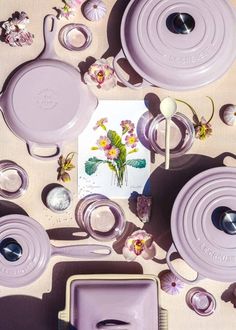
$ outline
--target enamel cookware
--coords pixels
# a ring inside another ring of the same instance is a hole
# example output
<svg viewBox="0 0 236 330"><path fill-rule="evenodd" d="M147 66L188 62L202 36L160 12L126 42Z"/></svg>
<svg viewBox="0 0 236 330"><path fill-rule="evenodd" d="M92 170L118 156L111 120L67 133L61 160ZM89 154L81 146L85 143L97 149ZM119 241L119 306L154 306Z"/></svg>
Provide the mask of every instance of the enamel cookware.
<svg viewBox="0 0 236 330"><path fill-rule="evenodd" d="M182 189L179 193L176 199L172 210L171 219L171 230L174 243L170 248L167 254L167 262L170 269L183 281L191 284L203 278L209 278L215 280L226 282L231 282L235 281L236 267L236 244L235 235L233 235L223 227L221 222L223 210L235 210L236 192L236 169L228 167L218 167L213 169L207 170L193 177ZM192 281L185 278L177 273L171 261L171 255L177 251L189 266L193 268L197 273L196 279Z"/></svg>
<svg viewBox="0 0 236 330"><path fill-rule="evenodd" d="M29 153L36 158L45 159L51 159L59 154L64 141L71 140L80 134L87 124L98 103L97 99L90 91L86 85L82 82L80 73L76 68L60 60L55 53L53 46L54 39L56 35L56 18L52 15L47 15L44 21L44 30L45 48L41 55L36 59L24 65L15 72L8 83L6 88L0 98L0 106L2 109L5 121L14 134L26 141ZM39 146L42 147L55 147L56 149L53 155L44 157L37 152Z"/></svg>
<svg viewBox="0 0 236 330"><path fill-rule="evenodd" d="M68 257L92 259L102 258L110 254L112 250L108 247L103 245L77 245L57 247L51 244L48 235L42 226L32 218L22 215L12 214L0 218L0 286L13 287L19 287L27 285L35 281L43 273L46 268L47 264L52 256L59 255Z"/></svg>
<svg viewBox="0 0 236 330"><path fill-rule="evenodd" d="M153 85L172 90L187 90L197 88L210 83L222 76L229 68L235 59L236 55L236 17L235 10L227 0L184 0L131 0L124 13L121 25L121 37L122 49L117 55L114 61L115 70L121 81L128 87L136 88ZM143 79L142 83L134 86L123 77L117 61L125 57L130 64Z"/></svg>

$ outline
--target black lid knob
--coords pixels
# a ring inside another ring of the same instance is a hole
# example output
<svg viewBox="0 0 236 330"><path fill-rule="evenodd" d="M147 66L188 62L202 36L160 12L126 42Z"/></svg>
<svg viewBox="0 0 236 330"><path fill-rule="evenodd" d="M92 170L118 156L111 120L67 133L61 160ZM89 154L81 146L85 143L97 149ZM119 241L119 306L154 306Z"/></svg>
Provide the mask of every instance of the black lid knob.
<svg viewBox="0 0 236 330"><path fill-rule="evenodd" d="M195 21L193 17L190 14L186 13L173 13L167 18L167 22L166 23L169 30L174 33L179 34L188 34L194 29L195 25Z"/></svg>
<svg viewBox="0 0 236 330"><path fill-rule="evenodd" d="M0 244L0 252L4 257L7 260L11 262L17 261L22 255L22 248L20 244L15 240L12 238L5 238Z"/></svg>
<svg viewBox="0 0 236 330"><path fill-rule="evenodd" d="M228 234L235 235L236 233L236 211L231 211L231 210L223 213L221 220L221 224L224 231Z"/></svg>

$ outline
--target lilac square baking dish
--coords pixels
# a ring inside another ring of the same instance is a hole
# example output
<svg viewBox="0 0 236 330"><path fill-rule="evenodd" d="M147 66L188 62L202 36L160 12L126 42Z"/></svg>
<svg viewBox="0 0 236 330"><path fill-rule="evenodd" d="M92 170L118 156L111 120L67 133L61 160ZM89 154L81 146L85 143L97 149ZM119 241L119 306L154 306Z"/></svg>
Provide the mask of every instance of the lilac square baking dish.
<svg viewBox="0 0 236 330"><path fill-rule="evenodd" d="M65 310L59 313L59 329L88 330L104 329L117 330L160 330L167 329L167 324L163 317L163 311L159 306L159 297L158 282L156 277L147 275L79 275L68 278L66 293L66 306Z"/></svg>

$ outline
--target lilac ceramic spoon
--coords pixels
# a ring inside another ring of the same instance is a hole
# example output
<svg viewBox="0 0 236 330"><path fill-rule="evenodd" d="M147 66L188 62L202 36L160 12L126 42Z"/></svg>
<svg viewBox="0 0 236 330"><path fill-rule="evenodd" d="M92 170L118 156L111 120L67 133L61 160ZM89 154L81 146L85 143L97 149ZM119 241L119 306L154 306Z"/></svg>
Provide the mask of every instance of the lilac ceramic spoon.
<svg viewBox="0 0 236 330"><path fill-rule="evenodd" d="M163 99L160 104L160 110L162 114L165 118L166 122L165 129L165 169L169 169L170 153L170 126L171 118L175 113L177 109L177 105L175 100L174 99L170 97L167 97Z"/></svg>

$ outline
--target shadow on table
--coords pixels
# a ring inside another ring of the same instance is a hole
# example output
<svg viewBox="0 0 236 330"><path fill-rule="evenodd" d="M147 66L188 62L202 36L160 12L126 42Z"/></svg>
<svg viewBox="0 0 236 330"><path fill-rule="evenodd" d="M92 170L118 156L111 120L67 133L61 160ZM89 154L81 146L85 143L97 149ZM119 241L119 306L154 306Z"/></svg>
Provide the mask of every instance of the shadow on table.
<svg viewBox="0 0 236 330"><path fill-rule="evenodd" d="M16 203L5 200L0 200L0 217L13 214L28 215L24 209L18 205Z"/></svg>
<svg viewBox="0 0 236 330"><path fill-rule="evenodd" d="M50 240L72 240L70 241L77 240L75 241L86 239L90 236L78 227L64 227L62 228L58 228L48 229L47 232L48 235Z"/></svg>
<svg viewBox="0 0 236 330"><path fill-rule="evenodd" d="M144 188L143 194L150 195L153 197L152 214L150 222L144 225L144 229L148 232L153 234L155 240L160 247L167 252L172 242L170 226L171 213L174 202L179 192L186 183L194 176L203 171L216 167L224 166L223 162L226 156L236 157L233 153L225 152L214 158L208 156L202 155L188 154L176 159L171 159L171 170L164 170L164 163L155 169L151 175Z"/></svg>
<svg viewBox="0 0 236 330"><path fill-rule="evenodd" d="M110 57L114 57L118 54L122 47L121 43L120 32L120 28L123 14L130 0L117 0L112 9L110 13L107 25L107 38L109 46L105 53L101 57L106 59ZM123 58L118 61L119 66L121 67L122 71L126 72L129 76L129 82L134 85L141 82L142 80L140 76L136 72L125 58ZM118 82L118 86L124 86L122 83Z"/></svg>
<svg viewBox="0 0 236 330"><path fill-rule="evenodd" d="M108 21L107 26L107 38L109 46L107 50L105 52L102 57L104 58L115 57L118 52L119 52L121 48L120 29L122 17L125 10L129 2L129 0L117 0L111 10Z"/></svg>
<svg viewBox="0 0 236 330"><path fill-rule="evenodd" d="M6 330L14 330L18 329L23 330L27 330L31 329L38 330L54 330L58 329L58 312L64 309L65 305L65 298L66 282L69 277L73 275L80 274L143 274L142 266L134 262L129 263L125 262L105 262L101 261L97 262L87 262L64 262L56 264L53 271L52 288L51 293L44 293L42 300L40 299L24 295L17 295L0 298L0 312L1 317L0 328Z"/></svg>

